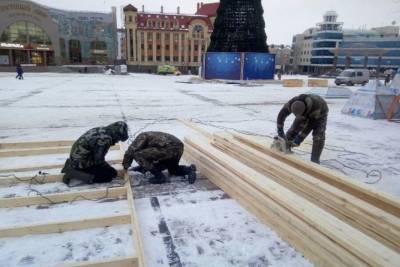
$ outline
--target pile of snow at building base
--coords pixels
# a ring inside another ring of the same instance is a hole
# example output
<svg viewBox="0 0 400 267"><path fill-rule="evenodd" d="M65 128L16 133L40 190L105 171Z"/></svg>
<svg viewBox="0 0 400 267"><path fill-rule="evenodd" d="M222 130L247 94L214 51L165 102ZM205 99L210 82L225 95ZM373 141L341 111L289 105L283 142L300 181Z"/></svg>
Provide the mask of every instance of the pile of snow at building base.
<svg viewBox="0 0 400 267"><path fill-rule="evenodd" d="M397 74L390 87L384 86L381 82L377 81L371 81L366 85L361 88L353 94L342 109L342 113L351 115L373 119L386 119L389 108L393 102L396 96L400 95L400 75ZM400 119L400 107L397 107L393 114L393 119Z"/></svg>
<svg viewBox="0 0 400 267"><path fill-rule="evenodd" d="M342 87L335 86L331 87L321 87L313 88L309 91L306 93L311 94L315 94L327 99L346 99L350 98L353 92L348 88L346 87Z"/></svg>

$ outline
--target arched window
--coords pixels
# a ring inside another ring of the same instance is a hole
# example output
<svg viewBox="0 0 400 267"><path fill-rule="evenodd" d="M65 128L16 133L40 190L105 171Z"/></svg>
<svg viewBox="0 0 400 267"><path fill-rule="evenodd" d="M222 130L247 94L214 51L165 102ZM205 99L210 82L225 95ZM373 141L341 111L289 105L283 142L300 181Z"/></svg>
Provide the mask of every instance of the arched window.
<svg viewBox="0 0 400 267"><path fill-rule="evenodd" d="M15 23L8 26L4 31L0 37L0 42L15 43L28 43L42 45L51 45L50 39L46 32L39 26L33 23L25 21L19 21Z"/></svg>
<svg viewBox="0 0 400 267"><path fill-rule="evenodd" d="M79 40L69 40L69 52L70 62L73 63L80 63L82 62L81 49L81 45Z"/></svg>
<svg viewBox="0 0 400 267"><path fill-rule="evenodd" d="M201 25L195 25L193 28L192 37L195 38L204 38L204 27Z"/></svg>

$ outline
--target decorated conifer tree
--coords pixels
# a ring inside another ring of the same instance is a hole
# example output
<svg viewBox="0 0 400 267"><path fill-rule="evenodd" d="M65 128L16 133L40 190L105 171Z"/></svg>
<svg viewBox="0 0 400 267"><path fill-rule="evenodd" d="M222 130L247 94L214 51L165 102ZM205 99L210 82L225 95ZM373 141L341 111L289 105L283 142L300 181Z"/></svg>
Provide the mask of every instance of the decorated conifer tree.
<svg viewBox="0 0 400 267"><path fill-rule="evenodd" d="M265 31L265 24L263 16L263 8L260 0L221 0L220 5L218 9L213 32L211 36L211 42L208 48L208 52L268 52L267 39Z"/></svg>

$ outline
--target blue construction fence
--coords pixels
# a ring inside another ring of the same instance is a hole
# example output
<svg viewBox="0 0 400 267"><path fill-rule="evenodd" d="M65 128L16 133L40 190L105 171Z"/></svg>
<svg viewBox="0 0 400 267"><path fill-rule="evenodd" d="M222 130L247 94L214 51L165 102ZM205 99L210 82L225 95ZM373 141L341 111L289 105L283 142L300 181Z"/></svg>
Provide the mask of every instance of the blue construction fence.
<svg viewBox="0 0 400 267"><path fill-rule="evenodd" d="M208 52L204 54L203 53L201 77L205 79L214 79L237 80L270 80L274 79L275 67L275 55L267 53L259 53L247 52L243 53L237 52Z"/></svg>

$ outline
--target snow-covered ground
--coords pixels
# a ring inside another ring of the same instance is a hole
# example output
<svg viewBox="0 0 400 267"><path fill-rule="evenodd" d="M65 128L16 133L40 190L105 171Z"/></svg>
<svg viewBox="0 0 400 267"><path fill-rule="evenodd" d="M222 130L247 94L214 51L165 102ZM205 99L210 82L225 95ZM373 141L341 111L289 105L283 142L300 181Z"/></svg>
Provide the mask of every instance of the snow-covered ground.
<svg viewBox="0 0 400 267"><path fill-rule="evenodd" d="M133 137L142 130L154 130L170 132L181 138L192 132L178 122L176 118L193 119L212 129L234 129L238 131L260 135L273 136L276 130L276 116L283 104L295 95L306 92L310 88L284 88L278 84L267 84L260 86L241 86L233 84L206 83L194 84L185 83L190 77L159 76L142 74L123 76L43 73L39 74L25 74L25 81L16 80L13 74L0 73L0 141L75 139L88 129L121 120L127 120ZM158 196L159 206L172 238L181 261L186 266L305 266L310 264L271 231L231 199L209 200L214 197L218 198L222 192L218 190L206 191L186 195L181 193L179 205L169 205L177 200ZM340 113L346 100L328 100L330 110L328 122L326 147L322 156L322 164L342 172L357 180L394 195L400 196L400 145L399 124L353 117ZM150 266L169 266L169 261L162 241L166 238L158 227L160 213L150 205L152 197L144 197L138 200L138 211L143 232L146 255L149 259ZM305 144L296 152L303 158L309 159L309 145ZM4 249L0 249L0 261L5 258L3 254ZM65 158L55 157L56 162L62 162ZM9 165L16 165L19 159L14 159ZM231 232L226 234L222 229L227 229ZM290 126L291 117L285 127Z"/></svg>

